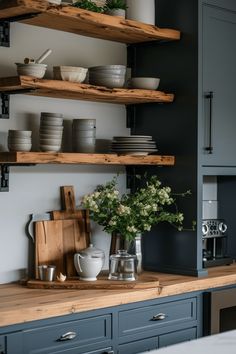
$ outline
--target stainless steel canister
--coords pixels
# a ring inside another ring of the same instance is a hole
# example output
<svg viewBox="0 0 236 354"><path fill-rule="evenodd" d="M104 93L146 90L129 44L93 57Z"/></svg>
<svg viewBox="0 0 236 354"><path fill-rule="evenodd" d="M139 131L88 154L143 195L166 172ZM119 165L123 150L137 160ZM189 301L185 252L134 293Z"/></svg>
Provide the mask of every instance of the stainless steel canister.
<svg viewBox="0 0 236 354"><path fill-rule="evenodd" d="M55 265L41 265L38 267L39 271L39 279L43 281L53 281L55 277L55 273L56 267Z"/></svg>
<svg viewBox="0 0 236 354"><path fill-rule="evenodd" d="M118 250L116 254L110 256L110 260L109 275L108 279L113 280L119 280L132 281L136 280L137 274L136 276L137 271L136 266L137 262L137 258L136 255L132 255L128 254L126 250Z"/></svg>

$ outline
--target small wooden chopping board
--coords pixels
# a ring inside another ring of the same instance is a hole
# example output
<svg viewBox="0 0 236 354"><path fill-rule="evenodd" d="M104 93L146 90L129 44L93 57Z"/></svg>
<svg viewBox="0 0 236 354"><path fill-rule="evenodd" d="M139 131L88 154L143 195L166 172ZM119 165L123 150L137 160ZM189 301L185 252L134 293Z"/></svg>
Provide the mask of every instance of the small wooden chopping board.
<svg viewBox="0 0 236 354"><path fill-rule="evenodd" d="M82 290L91 289L105 289L109 290L122 289L138 289L159 288L159 281L157 277L152 277L148 276L148 277L140 275L137 280L133 281L126 281L108 280L107 277L101 276L100 275L96 281L82 281L78 279L80 278L74 279L69 279L63 282L58 281L48 282L47 281L31 280L26 283L29 288L40 289L78 289Z"/></svg>
<svg viewBox="0 0 236 354"><path fill-rule="evenodd" d="M84 219L74 219L72 220L63 220L41 221L35 223L35 260L36 278L38 278L38 265L45 264L51 264L56 266L56 274L62 273L68 276L75 276L76 272L74 265L73 258L75 253L87 247L88 243L88 235L85 229Z"/></svg>

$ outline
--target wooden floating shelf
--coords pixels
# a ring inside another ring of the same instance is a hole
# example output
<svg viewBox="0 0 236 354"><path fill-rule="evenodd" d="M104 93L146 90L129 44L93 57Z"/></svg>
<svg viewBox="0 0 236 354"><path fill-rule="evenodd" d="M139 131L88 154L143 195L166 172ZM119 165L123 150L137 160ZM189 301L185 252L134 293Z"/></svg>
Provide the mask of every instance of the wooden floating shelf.
<svg viewBox="0 0 236 354"><path fill-rule="evenodd" d="M25 94L24 90L28 89L32 91L26 92L27 95L51 97L66 99L83 100L121 104L157 103L167 103L172 102L174 98L174 94L169 94L159 91L135 89L111 89L104 87L90 85L58 80L39 79L28 76L19 76L13 77L0 78L0 92L11 93L12 91Z"/></svg>
<svg viewBox="0 0 236 354"><path fill-rule="evenodd" d="M10 165L18 164L79 164L102 165L154 165L169 166L173 166L175 162L174 156L149 155L145 156L118 155L116 154L97 154L75 153L66 153L32 152L0 152L0 164L12 164Z"/></svg>
<svg viewBox="0 0 236 354"><path fill-rule="evenodd" d="M0 21L12 17L33 14L37 14L34 18L26 19L19 21L24 23L73 33L86 36L98 38L130 44L135 43L160 40L180 40L180 32L172 29L162 29L155 26L131 20L124 19L114 16L105 15L77 8L67 5L54 5L49 3L45 0L2 0L0 6Z"/></svg>

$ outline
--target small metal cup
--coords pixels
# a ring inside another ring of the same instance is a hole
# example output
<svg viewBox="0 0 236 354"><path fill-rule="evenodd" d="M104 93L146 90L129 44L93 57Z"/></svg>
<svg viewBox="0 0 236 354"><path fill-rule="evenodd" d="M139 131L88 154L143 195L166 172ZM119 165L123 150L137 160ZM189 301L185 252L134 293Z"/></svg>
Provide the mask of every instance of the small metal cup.
<svg viewBox="0 0 236 354"><path fill-rule="evenodd" d="M52 265L41 265L38 267L39 271L39 276L40 280L45 281L53 281L55 276L55 274L56 266Z"/></svg>

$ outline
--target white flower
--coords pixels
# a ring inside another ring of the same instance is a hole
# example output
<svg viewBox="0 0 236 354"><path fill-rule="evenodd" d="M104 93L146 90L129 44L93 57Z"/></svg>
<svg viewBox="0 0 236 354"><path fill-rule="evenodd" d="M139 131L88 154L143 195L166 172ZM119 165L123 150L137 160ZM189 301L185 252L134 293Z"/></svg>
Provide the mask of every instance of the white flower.
<svg viewBox="0 0 236 354"><path fill-rule="evenodd" d="M129 232L133 233L137 233L138 230L133 226L127 226L126 230Z"/></svg>

